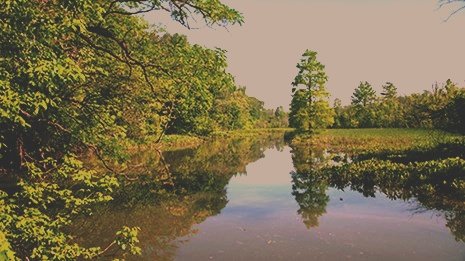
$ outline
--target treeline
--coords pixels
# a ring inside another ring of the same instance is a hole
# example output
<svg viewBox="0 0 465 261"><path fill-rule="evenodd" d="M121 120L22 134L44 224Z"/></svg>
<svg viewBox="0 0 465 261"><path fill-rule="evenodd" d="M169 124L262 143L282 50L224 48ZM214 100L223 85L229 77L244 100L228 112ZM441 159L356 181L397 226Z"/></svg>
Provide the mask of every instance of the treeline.
<svg viewBox="0 0 465 261"><path fill-rule="evenodd" d="M112 168L119 163L123 165L128 156L127 149L136 144L160 141L166 133L207 135L212 132L279 125L281 121L274 118L282 112L263 109L263 102L246 95L245 88L237 86L232 75L228 73L225 50L211 49L189 43L185 36L170 34L148 23L139 15L151 11L168 12L173 19L188 27L194 21L205 23L209 27L242 24L244 19L239 12L217 1L142 0L138 1L74 0L6 0L0 9L0 172L2 179L7 179L0 188L0 259L43 259L64 260L100 257L118 247L135 255L141 251L136 245L137 228L123 228L107 248L85 248L74 242L66 228L76 216L92 213L94 205L109 201L124 174ZM106 168L105 173L90 169L79 160L81 154L89 151L95 154Z"/></svg>
<svg viewBox="0 0 465 261"><path fill-rule="evenodd" d="M389 82L382 86L382 91L379 96L369 82L363 82L355 89L351 98L351 104L343 107L340 99L336 99L333 106L329 106L329 94L326 88L328 78L325 71L325 66L317 60L317 53L307 49L297 65L298 72L292 84L294 86L292 90L293 97L290 105L289 122L290 127L294 128L299 132L313 133L326 128L434 128L452 132L465 133L465 88L461 88L448 79L444 85L435 84L431 91L424 91L423 93L400 96L395 85Z"/></svg>
<svg viewBox="0 0 465 261"><path fill-rule="evenodd" d="M459 87L448 79L444 85L435 84L430 91L402 96L398 95L397 89L394 84L388 82L382 86L382 91L379 96L369 82L361 82L353 93L350 106L342 106L340 100L336 99L333 106L335 113L333 128L434 128L454 132L465 133L465 89Z"/></svg>

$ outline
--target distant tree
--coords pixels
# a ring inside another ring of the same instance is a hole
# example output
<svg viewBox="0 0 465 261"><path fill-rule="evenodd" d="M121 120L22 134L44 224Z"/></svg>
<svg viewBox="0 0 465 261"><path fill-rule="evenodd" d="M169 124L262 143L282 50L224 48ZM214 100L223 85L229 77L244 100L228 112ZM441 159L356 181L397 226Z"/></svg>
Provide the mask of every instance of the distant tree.
<svg viewBox="0 0 465 261"><path fill-rule="evenodd" d="M344 124L343 123L343 117L344 109L342 106L342 102L340 99L336 98L334 101L333 105L333 109L335 113L333 128L342 128Z"/></svg>
<svg viewBox="0 0 465 261"><path fill-rule="evenodd" d="M397 88L394 84L390 82L386 82L386 84L382 86L383 90L381 94L382 95L384 99L392 99L397 97Z"/></svg>
<svg viewBox="0 0 465 261"><path fill-rule="evenodd" d="M358 127L373 127L376 125L375 121L377 120L376 113L376 107L375 103L377 99L376 93L374 89L372 88L371 84L365 81L366 82L361 82L354 92L352 96L352 105L354 106L356 119L358 123Z"/></svg>
<svg viewBox="0 0 465 261"><path fill-rule="evenodd" d="M381 97L377 97L376 93L368 82L361 82L352 95L352 103L348 106L342 106L340 100L336 99L334 104L335 118L335 122L333 128L406 128L432 128L441 129L447 131L465 133L464 121L465 117L465 90L449 79L443 84L436 83L432 86L431 90L404 96L398 95L396 86L390 82L385 83L382 87Z"/></svg>
<svg viewBox="0 0 465 261"><path fill-rule="evenodd" d="M293 99L291 104L290 121L291 126L301 131L308 131L313 132L319 129L325 128L333 124L334 120L334 112L328 102L329 94L326 89L325 85L328 79L325 70L325 66L316 59L317 53L313 51L306 50L297 66L299 71L292 84L295 87L292 89Z"/></svg>
<svg viewBox="0 0 465 261"><path fill-rule="evenodd" d="M271 127L276 128L280 128L287 127L288 125L288 116L286 112L284 110L282 106L278 106L280 107L277 107L273 114L274 116L272 120Z"/></svg>
<svg viewBox="0 0 465 261"><path fill-rule="evenodd" d="M280 117L284 115L285 114L284 110L282 106L278 106L275 111L274 115L276 116L274 117Z"/></svg>
<svg viewBox="0 0 465 261"><path fill-rule="evenodd" d="M398 94L397 93L397 88L394 84L390 82L386 82L382 87L383 91L381 93L382 98L379 102L378 114L379 122L378 120L379 125L376 127L403 127L402 119L402 112L400 104L397 98Z"/></svg>
<svg viewBox="0 0 465 261"><path fill-rule="evenodd" d="M352 103L353 105L357 105L365 107L370 104L374 102L376 99L376 93L374 89L372 88L371 84L366 81L365 82L361 82L357 88L355 90L351 98L352 98Z"/></svg>
<svg viewBox="0 0 465 261"><path fill-rule="evenodd" d="M441 111L447 121L445 125L441 126L441 128L450 131L459 132L457 133L465 134L465 90L461 94L454 97L452 101Z"/></svg>

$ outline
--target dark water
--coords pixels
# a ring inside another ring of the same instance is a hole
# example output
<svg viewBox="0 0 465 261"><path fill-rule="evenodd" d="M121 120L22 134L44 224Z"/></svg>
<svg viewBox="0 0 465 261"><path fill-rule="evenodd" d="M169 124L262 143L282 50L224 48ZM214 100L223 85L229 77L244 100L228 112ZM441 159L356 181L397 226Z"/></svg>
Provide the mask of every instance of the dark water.
<svg viewBox="0 0 465 261"><path fill-rule="evenodd" d="M124 225L142 227L140 238L144 255L133 260L465 260L463 204L443 204L435 209L414 196L395 200L378 191L366 198L363 193L346 188L341 190L322 183L307 180L305 175L299 175L301 165L313 160L296 157L296 151L285 145L281 134L259 139L247 138L213 141L196 149L165 153L163 162L149 153L138 160L151 162L154 169L145 169L144 179L127 185L116 200L117 204L102 209L91 218L79 221L77 229L85 234L92 233L95 237L81 239L87 243L104 245L111 241L114 231ZM161 173L168 169L166 175Z"/></svg>

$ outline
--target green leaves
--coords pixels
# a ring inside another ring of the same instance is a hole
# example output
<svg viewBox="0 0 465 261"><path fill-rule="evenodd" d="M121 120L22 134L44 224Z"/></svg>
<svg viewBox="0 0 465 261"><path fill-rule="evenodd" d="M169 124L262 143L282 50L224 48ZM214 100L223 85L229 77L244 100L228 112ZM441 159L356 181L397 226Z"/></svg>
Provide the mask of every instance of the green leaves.
<svg viewBox="0 0 465 261"><path fill-rule="evenodd" d="M301 62L296 65L299 71L292 84L295 88L292 88L293 98L291 104L291 109L289 117L290 126L295 128L299 131L308 131L313 132L319 129L325 128L332 125L334 121L334 113L328 102L329 94L326 89L325 85L328 79L328 78L325 72L325 66L318 61L316 57L317 53L313 51L306 50L302 56ZM303 86L303 89L298 89L299 86Z"/></svg>
<svg viewBox="0 0 465 261"><path fill-rule="evenodd" d="M381 97L378 97L375 91L368 82L361 82L352 95L352 105L343 107L339 107L334 127L339 128L411 128L436 128L456 132L464 132L460 118L462 118L459 108L464 106L460 104L460 97L464 96L465 89L457 87L452 81L448 80L441 86L435 84L431 91L426 91L403 96L398 96L396 86L392 83L388 82L382 86Z"/></svg>
<svg viewBox="0 0 465 261"><path fill-rule="evenodd" d="M119 181L112 175L85 168L73 153L84 154L91 150L106 162L118 164L127 159L127 149L136 144L160 139L166 130L205 135L216 129L226 129L251 125L252 119L249 107L253 102L236 85L232 76L226 72L227 65L225 51L218 49L213 50L190 44L184 36L172 35L152 27L137 14L152 11L167 11L176 20L189 27L193 20L200 17L208 26L223 26L243 23L243 18L240 13L217 0L212 1L198 0L181 1L173 0L155 0L137 1L69 0L46 1L6 0L0 9L0 141L0 170L7 172L17 181L18 191L11 195L2 194L0 201L0 258L13 255L12 249L19 258L67 260L98 257L103 250L99 248L84 248L73 242L73 238L64 228L78 215L91 214L96 205L110 201ZM136 244L137 229L124 228L117 236L115 244L134 254L141 253ZM224 111L231 111L240 116L221 121L217 120Z"/></svg>
<svg viewBox="0 0 465 261"><path fill-rule="evenodd" d="M139 227L135 227L131 228L124 226L121 230L116 233L117 237L115 241L118 246L124 251L126 251L134 255L140 255L141 253L141 248L136 245L140 242L139 241L137 237L140 230L140 228Z"/></svg>
<svg viewBox="0 0 465 261"><path fill-rule="evenodd" d="M372 103L376 100L376 93L374 89L372 88L371 84L365 81L366 82L361 82L360 84L355 90L352 96L352 104L364 107Z"/></svg>
<svg viewBox="0 0 465 261"><path fill-rule="evenodd" d="M14 253L11 249L11 247L5 236L5 235L1 230L0 233L0 259L3 260L15 260L15 251Z"/></svg>

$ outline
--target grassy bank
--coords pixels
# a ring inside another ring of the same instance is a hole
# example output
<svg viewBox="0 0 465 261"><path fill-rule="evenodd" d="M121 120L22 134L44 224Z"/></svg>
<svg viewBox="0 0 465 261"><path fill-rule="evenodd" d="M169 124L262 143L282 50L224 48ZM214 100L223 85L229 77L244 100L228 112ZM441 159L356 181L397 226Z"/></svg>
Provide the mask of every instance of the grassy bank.
<svg viewBox="0 0 465 261"><path fill-rule="evenodd" d="M203 137L188 135L165 135L162 139L160 143L148 144L142 145L134 149L143 149L150 148L153 146L163 151L171 151L190 148L194 148L205 142L207 140L217 138L232 138L251 137L263 135L267 135L271 133L282 133L294 130L290 128L264 128L260 129L239 130L235 131L215 132L207 137Z"/></svg>
<svg viewBox="0 0 465 261"><path fill-rule="evenodd" d="M397 151L410 149L414 147L432 147L442 143L452 142L463 139L463 136L436 130L418 129L328 129L316 135L297 135L291 140L291 145L299 146L323 147L335 151L341 151L349 153L377 152L388 151Z"/></svg>

